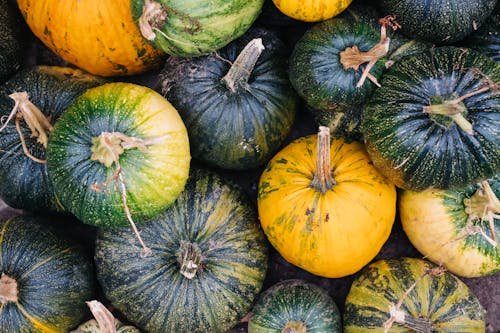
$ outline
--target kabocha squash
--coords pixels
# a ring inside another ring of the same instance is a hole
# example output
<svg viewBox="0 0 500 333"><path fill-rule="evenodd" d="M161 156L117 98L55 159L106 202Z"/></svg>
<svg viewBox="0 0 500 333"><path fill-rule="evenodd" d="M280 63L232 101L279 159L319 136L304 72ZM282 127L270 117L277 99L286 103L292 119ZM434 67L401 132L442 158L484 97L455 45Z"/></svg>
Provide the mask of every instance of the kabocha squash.
<svg viewBox="0 0 500 333"><path fill-rule="evenodd" d="M494 11L487 19L483 25L476 31L471 34L468 38L460 42L460 46L468 47L480 52L491 58L498 64L500 64L500 1Z"/></svg>
<svg viewBox="0 0 500 333"><path fill-rule="evenodd" d="M141 333L138 329L130 325L125 325L114 317L112 313L101 303L98 301L94 300L92 301L86 302L91 311L95 318L88 321L80 325L77 329L70 332L71 333Z"/></svg>
<svg viewBox="0 0 500 333"><path fill-rule="evenodd" d="M175 108L159 94L149 88L130 83L114 82L88 90L71 105L54 126L47 148L47 161L50 178L53 182L56 194L64 206L79 219L85 223L102 227L112 227L138 223L155 216L174 201L183 188L188 176L190 159L188 138L185 126Z"/></svg>
<svg viewBox="0 0 500 333"><path fill-rule="evenodd" d="M285 332L294 333L338 333L342 332L340 314L336 305L332 298L329 296L327 291L311 283L300 280L285 280L274 285L265 291L259 298L253 309L248 324L248 333L281 333Z"/></svg>
<svg viewBox="0 0 500 333"><path fill-rule="evenodd" d="M278 9L286 15L295 19L308 22L315 22L329 19L337 15L346 9L353 0L309 0L305 1L301 0L272 0Z"/></svg>
<svg viewBox="0 0 500 333"><path fill-rule="evenodd" d="M402 27L402 31L411 38L417 38L437 43L444 43L448 44L461 40L474 31L477 30L490 14L495 6L497 0L471 0L463 1L433 0L425 1L403 0L379 0L378 2L384 15L395 15Z"/></svg>
<svg viewBox="0 0 500 333"><path fill-rule="evenodd" d="M35 216L21 215L5 221L0 222L0 249L2 256L0 263L0 332L25 332L66 333L78 325L88 313L85 302L94 295L94 277L91 259L85 256L82 247L59 232L50 225L50 220Z"/></svg>
<svg viewBox="0 0 500 333"><path fill-rule="evenodd" d="M378 261L366 267L354 281L347 296L344 317L344 333L397 332L407 333L418 332L450 332L485 333L485 312L477 298L462 281L442 268L420 259L410 258L401 258Z"/></svg>
<svg viewBox="0 0 500 333"><path fill-rule="evenodd" d="M6 80L20 68L22 64L23 46L21 25L22 19L17 10L8 0L0 0L0 84Z"/></svg>
<svg viewBox="0 0 500 333"><path fill-rule="evenodd" d="M131 75L141 73L159 66L164 54L147 43L132 19L131 6L130 0L98 0L76 1L41 0L18 0L17 3L26 22L35 35L49 48L66 61L90 73L103 76Z"/></svg>
<svg viewBox="0 0 500 333"><path fill-rule="evenodd" d="M220 50L205 57L189 58L169 57L161 75L161 91L179 112L187 127L193 156L207 164L227 169L247 169L256 167L268 162L279 148L290 131L293 124L298 103L298 98L289 82L286 67L287 56L284 45L275 33L262 29L252 29L249 33Z"/></svg>
<svg viewBox="0 0 500 333"><path fill-rule="evenodd" d="M373 166L362 144L355 142L348 144L341 139L329 141L329 128L321 127L317 138L315 135L300 138L294 141L273 157L260 177L258 189L258 209L261 225L269 241L280 254L289 262L314 274L326 277L342 277L356 272L373 259L389 236L395 216L396 202L395 187L384 178Z"/></svg>
<svg viewBox="0 0 500 333"><path fill-rule="evenodd" d="M238 189L232 186L213 173L193 168L185 189L174 203L159 216L142 225L141 235L154 252L144 259L136 255L139 248L132 235L125 229L101 230L97 236L95 258L98 279L106 297L126 318L148 333L179 332L225 332L237 323L250 309L262 286L267 266L267 249L264 236L259 229L256 211Z"/></svg>
<svg viewBox="0 0 500 333"><path fill-rule="evenodd" d="M2 120L0 127L0 178L2 182L0 189L0 196L10 207L34 211L59 211L63 208L54 193L53 186L47 173L47 166L45 162L47 141L55 122L67 107L81 94L87 89L104 83L103 80L77 69L51 66L37 66L20 71L0 87L0 116Z"/></svg>
<svg viewBox="0 0 500 333"><path fill-rule="evenodd" d="M458 188L489 178L500 172L499 132L500 124L500 96L498 92L498 85L500 81L500 66L487 57L474 51L452 47L437 48L405 58L391 67L383 77L382 87L375 91L363 113L362 130L368 152L375 166L388 178L401 188L417 191L432 187L441 189Z"/></svg>
<svg viewBox="0 0 500 333"><path fill-rule="evenodd" d="M500 271L500 249L498 245L500 234L500 202L497 198L500 194L500 180L498 176L489 180L457 190L436 190L430 189L422 192L402 191L399 200L399 209L401 221L405 232L412 243L425 257L434 262L441 264L454 274L466 277L476 277L493 274Z"/></svg>
<svg viewBox="0 0 500 333"><path fill-rule="evenodd" d="M264 0L202 0L131 0L132 12L135 22L139 28L143 37L158 49L162 50L171 55L182 56L197 56L210 53L223 47L233 40L241 36L253 23L261 11Z"/></svg>

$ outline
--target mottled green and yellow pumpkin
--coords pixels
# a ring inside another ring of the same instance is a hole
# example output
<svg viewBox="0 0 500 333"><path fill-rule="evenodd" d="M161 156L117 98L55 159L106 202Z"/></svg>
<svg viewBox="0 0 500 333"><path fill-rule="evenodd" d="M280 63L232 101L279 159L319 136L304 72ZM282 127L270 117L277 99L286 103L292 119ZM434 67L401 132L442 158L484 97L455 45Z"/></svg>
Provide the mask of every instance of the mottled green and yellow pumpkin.
<svg viewBox="0 0 500 333"><path fill-rule="evenodd" d="M288 16L301 21L312 22L327 20L339 14L349 6L352 0L273 0L273 2L281 12Z"/></svg>
<svg viewBox="0 0 500 333"><path fill-rule="evenodd" d="M86 302L92 313L95 319L91 319L80 325L78 327L76 330L71 331L71 333L141 333L138 329L133 326L124 324L120 321L114 317L114 316L101 302L94 300Z"/></svg>

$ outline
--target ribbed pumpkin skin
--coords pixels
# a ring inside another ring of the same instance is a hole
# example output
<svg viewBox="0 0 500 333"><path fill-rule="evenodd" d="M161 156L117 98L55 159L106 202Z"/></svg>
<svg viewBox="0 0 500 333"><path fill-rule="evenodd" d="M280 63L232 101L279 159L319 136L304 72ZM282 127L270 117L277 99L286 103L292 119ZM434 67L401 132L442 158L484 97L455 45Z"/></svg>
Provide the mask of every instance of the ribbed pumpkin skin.
<svg viewBox="0 0 500 333"><path fill-rule="evenodd" d="M485 237L477 232L467 233L468 221L470 214L467 210L464 200L468 199L479 189L479 185L472 185L461 189L453 190L428 190L420 192L408 191L402 191L399 197L399 209L401 222L405 232L412 243L425 257L436 263L440 263L453 273L465 277L476 277L493 274L500 271L500 249L489 243ZM473 226L479 226L488 237L493 238L488 220L482 213L479 217L472 220ZM500 197L500 182L497 176L489 181L490 185L496 196ZM496 235L500 235L500 219L494 217L494 223Z"/></svg>
<svg viewBox="0 0 500 333"><path fill-rule="evenodd" d="M381 81L382 87L376 90L365 109L363 115L362 130L368 152L376 167L399 187L416 191L432 187L443 189L458 188L491 177L500 171L499 137L500 119L500 99L498 94L489 90L465 99L463 103L468 112L464 116L473 126L474 135L467 134L450 119L446 116L425 114L423 107L431 104L431 98L453 99L475 91L484 86L487 78L498 85L500 81L500 66L485 56L473 51L450 47L442 47L405 58L390 68Z"/></svg>
<svg viewBox="0 0 500 333"><path fill-rule="evenodd" d="M0 197L11 207L35 211L58 211L63 208L55 196L53 186L47 174L47 165L32 160L24 153L14 119L12 119L4 130L0 134L0 178L2 182L0 189ZM11 112L16 102L7 96L14 92L27 92L32 103L39 108L48 119L53 124L71 103L87 89L105 83L103 80L77 69L52 66L37 66L20 71L0 87L0 117L7 117ZM46 158L46 148L31 136L31 131L25 121L21 120L20 125L27 146L32 155L42 160Z"/></svg>
<svg viewBox="0 0 500 333"><path fill-rule="evenodd" d="M260 13L263 5L264 0L173 0L152 0L162 5L168 18L156 29L154 29L155 37L150 42L158 49L162 50L171 55L182 56L197 56L210 53L223 47L233 40L241 36L252 24ZM144 8L145 0L131 0L133 18L137 24Z"/></svg>
<svg viewBox="0 0 500 333"><path fill-rule="evenodd" d="M88 90L71 105L55 125L49 140L47 151L47 160L49 175L54 184L55 190L64 207L84 223L106 227L121 226L128 225L119 183L113 182L105 189L97 191L91 187L113 178L116 168L114 162L109 168L97 160L91 160L92 139L98 137L104 132L120 132L126 135L144 140L158 138L157 142L143 150L137 149L129 149L119 156L122 177L126 186L127 202L134 222L138 223L159 214L165 207L172 203L182 190L188 177L190 158L188 136L182 120L173 106L159 94L148 88L134 84L115 82Z"/></svg>
<svg viewBox="0 0 500 333"><path fill-rule="evenodd" d="M253 309L248 325L248 333L282 333L287 324L291 322L300 322L304 325L308 333L341 333L341 320L339 311L333 299L329 296L327 291L313 284L300 280L285 280L274 285L261 294L259 299Z"/></svg>
<svg viewBox="0 0 500 333"><path fill-rule="evenodd" d="M101 329L99 325L95 319L92 319L80 325L76 330L70 332L73 333L101 333ZM134 327L129 325L125 325L121 322L117 320L115 320L115 325L116 333L141 333L138 329Z"/></svg>
<svg viewBox="0 0 500 333"><path fill-rule="evenodd" d="M496 4L496 0L482 0L460 1L436 0L424 1L402 0L378 0L379 4L384 15L395 15L402 27L402 31L411 38L417 38L426 40L437 43L444 43L449 44L460 40L464 38L475 30L482 24L491 13Z"/></svg>
<svg viewBox="0 0 500 333"><path fill-rule="evenodd" d="M100 232L97 238L95 256L98 278L106 296L120 312L139 327L150 333L171 332L225 332L239 321L250 309L255 298L262 286L267 266L267 249L264 237L259 228L255 211L238 190L230 186L215 174L195 169L191 174L185 189L174 204L156 218L141 225L141 235L152 251L152 255L144 258L140 257L141 249L128 228ZM182 240L196 244L202 252L201 268L192 279L185 278L180 272L176 257Z"/></svg>
<svg viewBox="0 0 500 333"><path fill-rule="evenodd" d="M0 83L6 80L20 68L22 64L22 60L23 46L21 40L21 31L20 27L21 19L20 15L18 15L17 8L13 7L8 0L0 0Z"/></svg>
<svg viewBox="0 0 500 333"><path fill-rule="evenodd" d="M309 22L315 22L329 19L337 15L346 9L353 0L285 0L273 0L273 2L279 10L288 16L298 20Z"/></svg>
<svg viewBox="0 0 500 333"><path fill-rule="evenodd" d="M269 241L287 261L314 274L326 277L340 277L355 273L371 260L377 254L389 235L395 218L396 196L395 188L374 168L362 144L355 142L348 144L341 139L331 141L331 166L332 176L336 184L324 194L310 186L316 167L316 135L296 139L273 157L260 177L258 193L258 208L261 225Z"/></svg>
<svg viewBox="0 0 500 333"><path fill-rule="evenodd" d="M403 295L426 271L437 266L423 260L412 258L402 258L377 261L365 268L353 283L346 300L344 316L344 333L384 333L383 323L390 318L389 307L395 306ZM485 333L485 312L476 296L472 293L464 283L450 273L444 272L441 276L433 277L427 275L421 279L404 300L400 308L405 314L415 318L428 318L434 326L434 331L442 333ZM389 332L413 333L414 331L395 322Z"/></svg>
<svg viewBox="0 0 500 333"><path fill-rule="evenodd" d="M38 217L25 215L16 217L0 223L0 248L1 252L0 271L18 282L18 302L8 302L0 307L0 332L21 332L66 333L71 329L75 327L87 316L88 310L84 302L94 296L94 278L91 260L85 256L81 247L72 241L65 238L49 225L49 221Z"/></svg>
<svg viewBox="0 0 500 333"><path fill-rule="evenodd" d="M159 66L163 53L150 46L142 36L132 19L130 0L61 1L55 0L18 0L18 5L25 20L32 31L44 44L66 61L90 73L103 76L131 75L141 73Z"/></svg>
<svg viewBox="0 0 500 333"><path fill-rule="evenodd" d="M287 56L284 45L277 35L267 30L256 29L214 54L205 57L187 58L169 58L161 75L162 81L162 91L166 97L178 110L188 130L193 157L213 166L228 169L242 170L257 167L269 161L279 148L291 130L298 105L298 97L289 82L286 67ZM235 92L231 91L222 80L231 66L223 58L233 62L245 46L253 38L262 38L265 49L259 58L246 85L237 87Z"/></svg>
<svg viewBox="0 0 500 333"><path fill-rule="evenodd" d="M330 20L317 24L308 30L296 44L290 57L289 73L291 82L296 91L306 102L312 108L322 110L334 110L338 108L349 108L354 105L364 104L376 86L367 79L361 88L356 88L357 83L362 75L362 69L345 69L340 62L340 52L344 51L347 47L358 46L359 50L366 52L379 42L380 38L379 33L367 23L334 18ZM384 67L384 62L382 58L374 66L370 72L375 77L380 78Z"/></svg>

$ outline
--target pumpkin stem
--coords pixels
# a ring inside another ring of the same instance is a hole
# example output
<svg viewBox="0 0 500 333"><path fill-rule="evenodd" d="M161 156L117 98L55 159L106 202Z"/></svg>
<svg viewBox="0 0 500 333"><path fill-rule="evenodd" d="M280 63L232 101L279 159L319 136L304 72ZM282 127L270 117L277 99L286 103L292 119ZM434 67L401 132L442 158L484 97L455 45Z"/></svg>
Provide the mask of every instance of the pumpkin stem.
<svg viewBox="0 0 500 333"><path fill-rule="evenodd" d="M336 184L332 176L330 163L331 159L330 152L330 131L329 127L324 126L320 126L319 129L317 142L316 163L316 171L311 182L309 186L324 194L329 190Z"/></svg>
<svg viewBox="0 0 500 333"><path fill-rule="evenodd" d="M15 115L15 125L20 138L23 150L26 156L38 163L46 163L46 160L42 160L35 157L30 153L25 141L25 139L20 126L20 119L24 119L26 123L31 131L31 137L36 138L38 143L42 144L46 149L48 142L48 136L53 128L50 122L47 118L29 99L28 93L24 91L25 92L16 92L9 95L10 98L15 102L14 106L0 130L0 132L4 130L10 121Z"/></svg>
<svg viewBox="0 0 500 333"><path fill-rule="evenodd" d="M307 333L307 329L304 323L302 322L289 321L286 325L281 332L282 333Z"/></svg>
<svg viewBox="0 0 500 333"><path fill-rule="evenodd" d="M16 280L8 276L4 273L2 273L0 280L0 302L1 304L5 304L9 302L17 302L18 300L18 286Z"/></svg>
<svg viewBox="0 0 500 333"><path fill-rule="evenodd" d="M177 252L177 261L180 266L180 273L184 276L189 279L193 279L197 273L201 268L202 253L197 244L186 241L181 241L180 246Z"/></svg>
<svg viewBox="0 0 500 333"><path fill-rule="evenodd" d="M96 320L99 328L99 333L116 333L116 328L115 319L113 315L103 304L96 300L92 300L87 302L86 303Z"/></svg>
<svg viewBox="0 0 500 333"><path fill-rule="evenodd" d="M390 26L393 30L395 30L401 27L395 19L395 16L387 16L379 20L381 24L380 41L369 50L365 52L359 50L358 46L356 45L346 48L344 51L340 52L340 62L346 70L351 69L358 70L361 64L368 63L364 69L361 77L355 87L359 88L362 86L367 78L380 88L378 81L370 72L376 62L387 54L389 50L390 39L387 35L386 26Z"/></svg>
<svg viewBox="0 0 500 333"><path fill-rule="evenodd" d="M244 88L248 85L248 81L257 61L265 48L264 48L261 37L252 40L245 46L232 65L227 73L222 79L222 80L234 94L239 86Z"/></svg>
<svg viewBox="0 0 500 333"><path fill-rule="evenodd" d="M153 30L163 25L167 17L167 11L161 3L151 0L145 0L144 4L143 11L139 19L139 23L138 25L141 32L142 36L148 40L155 40L156 36Z"/></svg>

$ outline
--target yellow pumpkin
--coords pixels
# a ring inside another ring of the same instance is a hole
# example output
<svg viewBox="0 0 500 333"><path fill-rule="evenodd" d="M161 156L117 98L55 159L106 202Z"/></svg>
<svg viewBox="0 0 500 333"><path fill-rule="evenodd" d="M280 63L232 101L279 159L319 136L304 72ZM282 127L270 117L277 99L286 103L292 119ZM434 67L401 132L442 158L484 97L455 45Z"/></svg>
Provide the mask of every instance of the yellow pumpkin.
<svg viewBox="0 0 500 333"><path fill-rule="evenodd" d="M81 0L77 1L43 0L17 0L18 5L25 20L32 31L45 45L66 61L92 74L105 76L131 75L140 73L159 66L162 58L162 52L155 49L147 43L133 21L130 0Z"/></svg>
<svg viewBox="0 0 500 333"><path fill-rule="evenodd" d="M273 0L274 3L279 10L284 14L295 19L307 22L316 22L329 19L339 14L349 6L352 0Z"/></svg>
<svg viewBox="0 0 500 333"><path fill-rule="evenodd" d="M386 180L374 167L362 144L357 142L347 143L341 139L331 140L328 127L320 127L319 134L296 139L273 157L260 177L258 192L258 211L261 224L267 237L276 250L289 262L316 275L332 278L354 274L375 257L389 236L396 215L396 193L395 186Z"/></svg>

